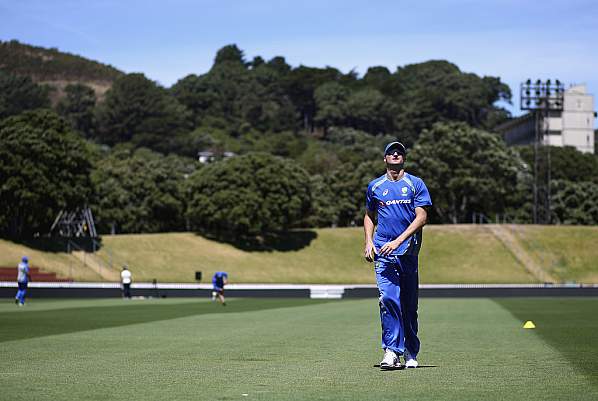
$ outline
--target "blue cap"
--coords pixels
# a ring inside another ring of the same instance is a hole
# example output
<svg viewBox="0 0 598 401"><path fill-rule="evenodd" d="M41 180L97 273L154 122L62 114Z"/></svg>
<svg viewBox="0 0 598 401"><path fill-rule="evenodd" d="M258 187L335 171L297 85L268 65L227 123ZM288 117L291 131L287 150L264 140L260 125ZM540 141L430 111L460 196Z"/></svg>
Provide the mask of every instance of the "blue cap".
<svg viewBox="0 0 598 401"><path fill-rule="evenodd" d="M389 150L395 150L400 154L405 155L406 151L405 146L401 143L397 141L393 142L391 142L386 145L384 153L385 155L388 154Z"/></svg>
<svg viewBox="0 0 598 401"><path fill-rule="evenodd" d="M27 256L23 256L22 258L22 262L24 263L28 263L28 258Z"/></svg>

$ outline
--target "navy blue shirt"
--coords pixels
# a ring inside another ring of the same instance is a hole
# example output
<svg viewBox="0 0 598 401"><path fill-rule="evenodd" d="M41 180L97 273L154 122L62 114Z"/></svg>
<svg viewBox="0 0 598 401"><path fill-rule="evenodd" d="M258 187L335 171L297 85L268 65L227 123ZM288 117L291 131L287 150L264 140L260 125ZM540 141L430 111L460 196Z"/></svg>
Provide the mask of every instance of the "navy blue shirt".
<svg viewBox="0 0 598 401"><path fill-rule="evenodd" d="M415 208L433 205L427 188L421 178L405 173L399 181L391 181L386 174L370 182L366 192L366 207L368 211L377 213L377 227L374 238L374 245L377 251L386 243L395 239L405 231L415 218ZM418 230L395 250L391 255L417 255L421 246L422 236L422 230Z"/></svg>
<svg viewBox="0 0 598 401"><path fill-rule="evenodd" d="M226 278L227 280L228 276L226 272L224 272L220 271L215 273L212 279L212 282L214 286L219 288L223 288L224 284L224 279Z"/></svg>

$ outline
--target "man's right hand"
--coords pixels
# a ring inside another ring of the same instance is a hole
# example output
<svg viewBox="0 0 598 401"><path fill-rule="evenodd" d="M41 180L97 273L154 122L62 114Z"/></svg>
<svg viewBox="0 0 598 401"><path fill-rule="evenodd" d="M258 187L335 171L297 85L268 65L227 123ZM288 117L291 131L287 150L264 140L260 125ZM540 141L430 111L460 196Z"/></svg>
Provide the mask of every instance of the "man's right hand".
<svg viewBox="0 0 598 401"><path fill-rule="evenodd" d="M374 246L373 243L367 243L364 250L364 256L367 262L373 262L376 251Z"/></svg>

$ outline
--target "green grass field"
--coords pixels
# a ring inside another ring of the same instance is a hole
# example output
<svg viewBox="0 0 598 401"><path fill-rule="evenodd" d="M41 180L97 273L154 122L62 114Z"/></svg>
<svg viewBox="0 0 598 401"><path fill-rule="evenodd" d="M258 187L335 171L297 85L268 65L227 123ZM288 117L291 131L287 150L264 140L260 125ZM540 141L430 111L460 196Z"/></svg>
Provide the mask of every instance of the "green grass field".
<svg viewBox="0 0 598 401"><path fill-rule="evenodd" d="M331 301L268 299L231 299L225 308L203 299L102 300L33 300L23 309L5 302L0 307L0 400L370 400L393 399L416 400L598 400L598 298L539 298L534 299L422 299L420 306L420 327L423 346L419 359L422 367L414 370L381 371L373 366L380 361L378 313L376 299ZM538 327L534 330L522 329L524 320L533 320Z"/></svg>
<svg viewBox="0 0 598 401"><path fill-rule="evenodd" d="M113 276L117 278L122 264L129 264L136 281L150 281L155 278L161 282L194 282L194 271L202 271L208 279L215 271L224 270L230 274L231 282L242 283L269 283L374 284L373 268L362 259L363 233L361 228L300 230L303 236L292 234L281 242L289 246L287 250L253 251L238 249L231 245L210 240L192 233L149 234L104 236L102 240L104 245L96 256L105 262L112 261ZM420 257L420 277L422 283L536 283L542 281L530 274L513 253L485 225L430 225L425 228L424 243ZM562 282L598 283L598 232L598 227L532 226L509 226L522 247L537 264ZM28 254L33 265L79 281L102 281L101 276L67 253L41 252L7 240L0 240L0 266L15 266L22 254ZM304 246L293 246L302 241Z"/></svg>

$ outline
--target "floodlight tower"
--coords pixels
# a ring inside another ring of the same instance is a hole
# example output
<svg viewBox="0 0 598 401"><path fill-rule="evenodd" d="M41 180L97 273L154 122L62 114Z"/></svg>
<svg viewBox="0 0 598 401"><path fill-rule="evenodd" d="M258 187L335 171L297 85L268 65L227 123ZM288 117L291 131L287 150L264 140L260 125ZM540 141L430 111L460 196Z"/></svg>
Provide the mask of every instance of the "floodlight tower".
<svg viewBox="0 0 598 401"><path fill-rule="evenodd" d="M538 79L534 82L530 79L520 84L520 109L532 112L535 116L534 164L534 187L533 224L545 223L549 224L551 220L550 202L551 194L550 184L551 180L550 139L549 135L550 127L550 117L560 117L563 110L564 96L564 84L557 79L554 83L549 79L544 82ZM540 153L543 148L545 152L545 175L539 173L540 167ZM539 217L539 203L541 198L544 204L544 218Z"/></svg>

